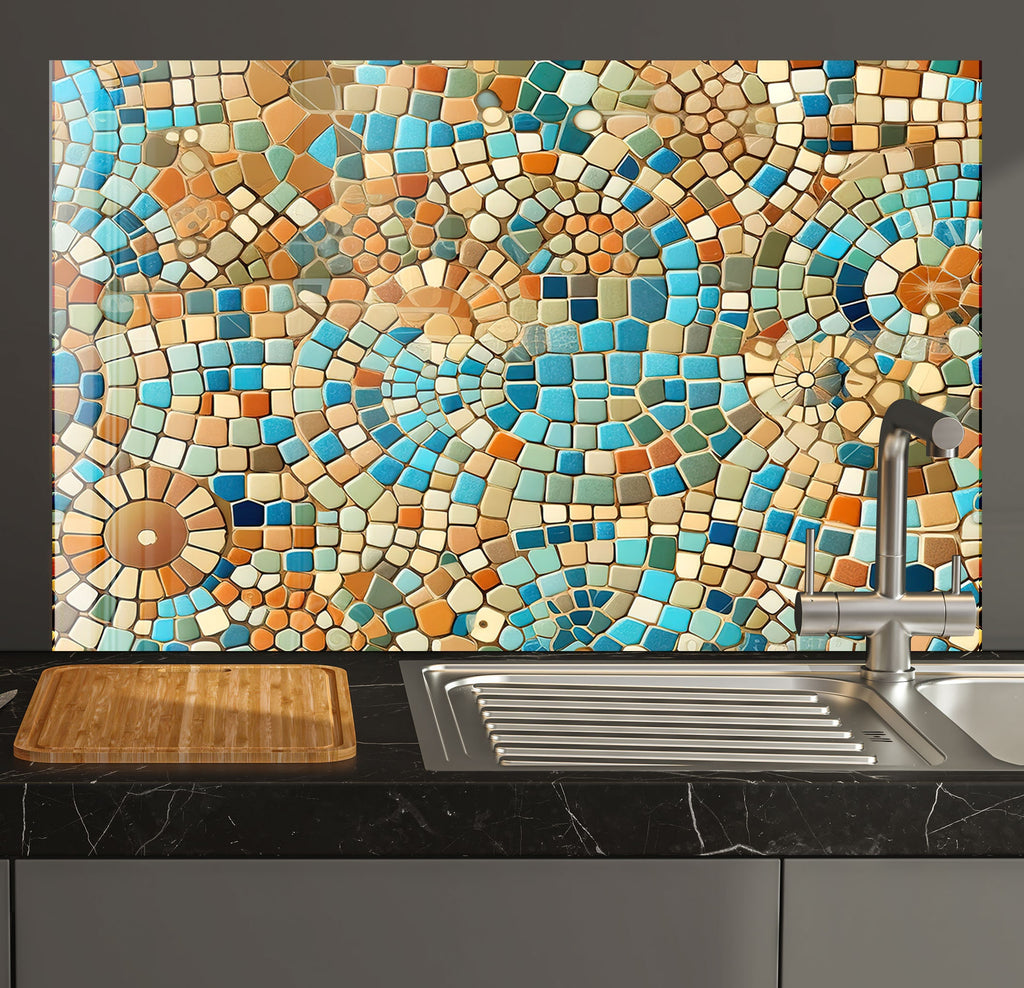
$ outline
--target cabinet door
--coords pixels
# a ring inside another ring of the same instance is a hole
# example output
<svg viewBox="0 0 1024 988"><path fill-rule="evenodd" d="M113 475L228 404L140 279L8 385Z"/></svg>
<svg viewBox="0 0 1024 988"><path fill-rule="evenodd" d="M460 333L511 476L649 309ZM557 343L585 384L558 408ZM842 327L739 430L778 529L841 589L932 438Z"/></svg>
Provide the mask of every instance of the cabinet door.
<svg viewBox="0 0 1024 988"><path fill-rule="evenodd" d="M960 988L966 985L1020 985L1024 956L1020 910L1024 895L1024 860L849 859L845 860L787 860L783 866L782 988L859 988L896 985Z"/></svg>
<svg viewBox="0 0 1024 988"><path fill-rule="evenodd" d="M10 895L10 862L6 860L0 860L0 988L10 988L11 964L10 936L11 926Z"/></svg>
<svg viewBox="0 0 1024 988"><path fill-rule="evenodd" d="M63 985L111 988L171 988L233 985L264 988L321 983L366 988L469 988L581 988L777 988L778 861L557 860L73 861L18 861L16 875L17 988L52 988Z"/></svg>

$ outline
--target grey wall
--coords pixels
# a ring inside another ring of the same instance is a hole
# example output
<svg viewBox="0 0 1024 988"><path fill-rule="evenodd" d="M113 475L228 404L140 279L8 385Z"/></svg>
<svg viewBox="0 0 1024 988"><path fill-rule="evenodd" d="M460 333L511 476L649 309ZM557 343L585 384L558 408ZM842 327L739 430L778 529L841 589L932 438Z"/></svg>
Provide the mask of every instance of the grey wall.
<svg viewBox="0 0 1024 988"><path fill-rule="evenodd" d="M515 12L515 19L503 20L498 8L472 0L418 4L403 0L368 4L304 3L289 22L282 20L280 5L261 0L212 4L173 2L173 16L158 17L138 3L115 0L96 6L49 0L21 4L6 15L3 57L4 145L0 158L6 247L0 254L2 333L0 355L0 540L0 605L6 618L0 626L0 650L48 650L50 641L49 449L47 171L48 146L47 61L51 58L102 54L192 58L286 54L415 54L446 51L488 54L617 54L782 57L982 57L987 123L983 196L988 255L984 316L989 335L985 349L984 490L985 648L1024 649L1024 626L1018 619L1024 539L1019 492L1024 482L1024 331L1019 328L1021 269L1019 238L1024 230L1024 129L1020 126L1022 12L991 0L902 4L889 0L787 0L771 5L742 2L574 2L554 10L547 0L532 0L500 9Z"/></svg>

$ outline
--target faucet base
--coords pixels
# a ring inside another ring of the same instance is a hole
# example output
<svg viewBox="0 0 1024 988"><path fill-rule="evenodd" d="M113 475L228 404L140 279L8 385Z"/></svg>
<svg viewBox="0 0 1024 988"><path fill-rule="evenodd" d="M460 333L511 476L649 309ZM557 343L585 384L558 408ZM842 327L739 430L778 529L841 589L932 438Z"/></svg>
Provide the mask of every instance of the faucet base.
<svg viewBox="0 0 1024 988"><path fill-rule="evenodd" d="M861 678L868 682L886 683L912 682L916 676L916 670L912 667L895 670L879 670L873 669L864 664L861 668Z"/></svg>

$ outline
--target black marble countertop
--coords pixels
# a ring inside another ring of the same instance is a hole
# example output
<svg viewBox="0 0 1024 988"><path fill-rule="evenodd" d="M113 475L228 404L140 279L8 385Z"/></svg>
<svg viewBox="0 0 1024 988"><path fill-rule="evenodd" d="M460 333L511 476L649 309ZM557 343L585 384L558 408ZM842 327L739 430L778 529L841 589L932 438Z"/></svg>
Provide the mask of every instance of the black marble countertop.
<svg viewBox="0 0 1024 988"><path fill-rule="evenodd" d="M275 661L316 661L342 666L349 674L359 752L353 761L322 765L48 765L14 758L13 739L41 669L70 662L141 662L147 655L7 654L0 657L0 692L17 688L18 696L0 711L0 857L376 857L1024 856L1024 773L968 776L934 772L881 778L855 772L831 776L772 773L434 773L423 768L396 654L275 655ZM978 660L1023 659L1022 653L985 653Z"/></svg>

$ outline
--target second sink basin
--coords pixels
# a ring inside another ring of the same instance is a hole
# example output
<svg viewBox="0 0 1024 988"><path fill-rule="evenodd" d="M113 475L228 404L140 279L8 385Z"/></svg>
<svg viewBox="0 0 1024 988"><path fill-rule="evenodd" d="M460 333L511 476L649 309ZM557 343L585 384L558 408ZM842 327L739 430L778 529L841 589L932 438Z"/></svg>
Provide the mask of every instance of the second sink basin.
<svg viewBox="0 0 1024 988"><path fill-rule="evenodd" d="M1024 765L1024 678L962 678L940 679L919 683L917 690L994 757L1015 765Z"/></svg>

